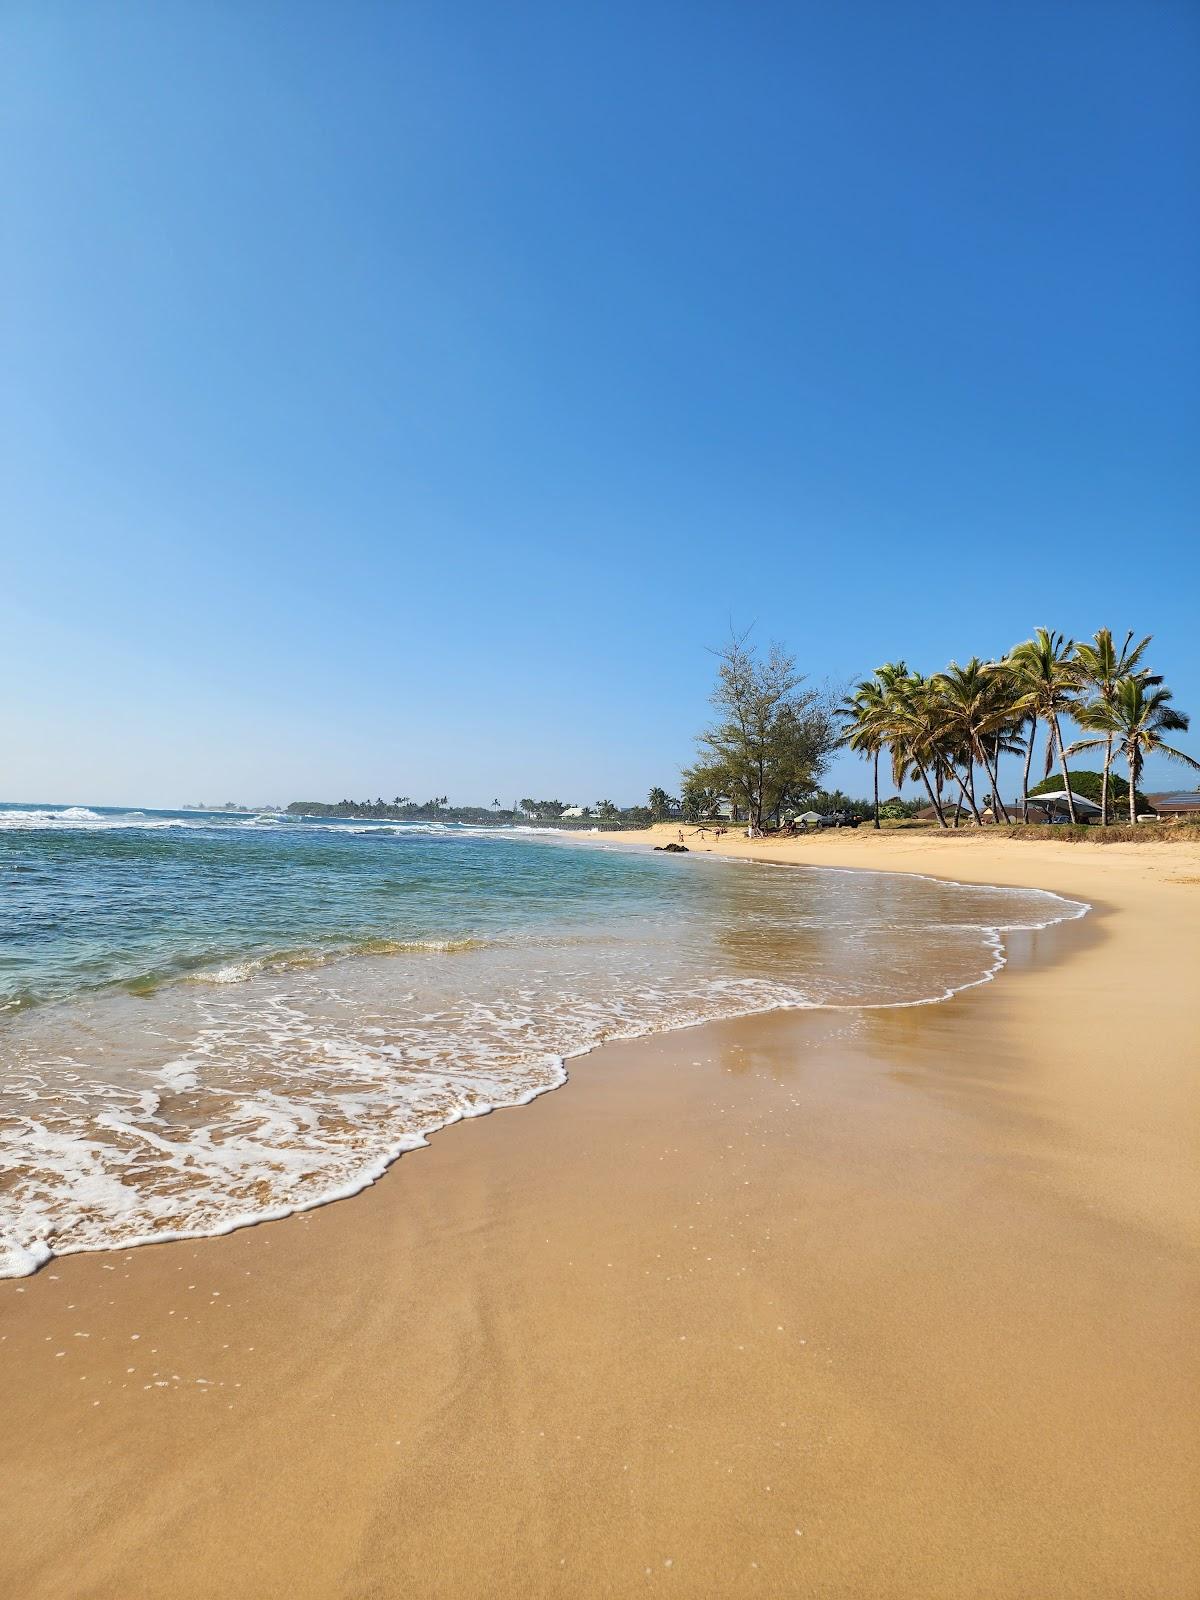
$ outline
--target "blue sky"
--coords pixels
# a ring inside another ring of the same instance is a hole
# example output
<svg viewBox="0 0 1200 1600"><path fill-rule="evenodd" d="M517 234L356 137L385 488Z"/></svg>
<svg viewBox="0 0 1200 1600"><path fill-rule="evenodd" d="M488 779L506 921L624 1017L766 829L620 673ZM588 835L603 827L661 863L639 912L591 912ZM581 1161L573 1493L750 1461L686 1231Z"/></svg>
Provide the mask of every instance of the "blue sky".
<svg viewBox="0 0 1200 1600"><path fill-rule="evenodd" d="M1200 11L1184 2L634 4L33 3L5 6L0 173L11 217L0 273L0 446L5 544L0 602L4 798L146 803L443 792L462 802L533 793L631 802L688 760L727 620L788 643L815 680L847 681L898 655L923 668L1002 651L1044 622L1083 637L1101 625L1155 633L1154 661L1199 723ZM861 793L866 769L842 756L833 776ZM1194 784L1183 769L1156 768L1150 787Z"/></svg>

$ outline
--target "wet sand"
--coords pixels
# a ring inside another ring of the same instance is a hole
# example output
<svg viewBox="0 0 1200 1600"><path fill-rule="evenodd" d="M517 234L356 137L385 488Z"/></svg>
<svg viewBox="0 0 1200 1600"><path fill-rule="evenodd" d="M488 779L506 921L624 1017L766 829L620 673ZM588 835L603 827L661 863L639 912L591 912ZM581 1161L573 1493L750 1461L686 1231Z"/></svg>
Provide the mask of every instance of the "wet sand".
<svg viewBox="0 0 1200 1600"><path fill-rule="evenodd" d="M1093 917L1013 940L1011 965L997 980L940 1005L877 1013L778 1013L606 1048L574 1064L569 1086L528 1106L446 1129L357 1199L217 1240L58 1260L35 1278L0 1286L0 1593L16 1597L617 1596L1184 1597L1200 1591L1200 1390L1196 1370L1196 1076L1200 1053L1200 850L850 837L785 845L786 857L1049 887L1096 903Z"/></svg>

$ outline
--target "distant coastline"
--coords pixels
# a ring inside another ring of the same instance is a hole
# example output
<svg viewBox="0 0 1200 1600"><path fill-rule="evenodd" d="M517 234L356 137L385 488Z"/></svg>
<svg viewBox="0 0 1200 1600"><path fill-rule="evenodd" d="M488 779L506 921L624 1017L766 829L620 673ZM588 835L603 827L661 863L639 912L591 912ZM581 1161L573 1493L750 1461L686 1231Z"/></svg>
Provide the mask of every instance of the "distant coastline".
<svg viewBox="0 0 1200 1600"><path fill-rule="evenodd" d="M407 801L343 801L336 802L296 801L287 806L284 815L300 818L341 818L359 820L456 823L478 826L537 826L578 831L615 830L647 827L652 820L646 807L631 807L605 815L590 812L582 816L566 816L561 802L530 802L510 808L471 806L451 806L442 801L433 800L422 803Z"/></svg>
<svg viewBox="0 0 1200 1600"><path fill-rule="evenodd" d="M302 817L376 819L399 821L434 821L480 823L498 823L531 820L515 810L475 806L453 807L436 800L419 803L403 800L388 803L381 800L360 802L345 800L334 803L304 800L291 802L286 809L286 815Z"/></svg>

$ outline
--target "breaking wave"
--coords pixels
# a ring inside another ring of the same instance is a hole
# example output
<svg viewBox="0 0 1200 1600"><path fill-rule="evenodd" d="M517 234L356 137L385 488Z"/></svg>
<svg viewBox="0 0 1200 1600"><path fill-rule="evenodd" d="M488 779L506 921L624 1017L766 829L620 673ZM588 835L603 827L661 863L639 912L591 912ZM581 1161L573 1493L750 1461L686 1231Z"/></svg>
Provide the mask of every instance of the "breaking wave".
<svg viewBox="0 0 1200 1600"><path fill-rule="evenodd" d="M19 922L11 996L57 972L56 1002L16 1011L0 1028L6 1070L0 1090L0 1276L27 1273L52 1255L217 1233L340 1198L374 1181L392 1160L450 1122L528 1100L565 1082L567 1061L603 1043L786 1006L838 1010L852 1032L874 1007L929 1005L997 975L1012 929L1042 929L1088 909L1053 895L890 876L668 857L528 839L499 844L458 831L454 843L390 831L359 845L243 824L198 846L189 837L81 835L70 848L23 834L7 906ZM127 971L137 952L174 939L175 956ZM237 925L260 929L257 948L212 937ZM85 814L61 826L94 826ZM289 941L260 930L294 930Z"/></svg>

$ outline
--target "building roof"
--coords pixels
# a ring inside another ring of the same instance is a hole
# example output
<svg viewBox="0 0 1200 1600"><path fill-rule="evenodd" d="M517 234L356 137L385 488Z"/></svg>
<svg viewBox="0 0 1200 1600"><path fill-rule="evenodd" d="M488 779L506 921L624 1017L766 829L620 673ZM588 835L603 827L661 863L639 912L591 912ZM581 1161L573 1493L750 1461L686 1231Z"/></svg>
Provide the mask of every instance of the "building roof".
<svg viewBox="0 0 1200 1600"><path fill-rule="evenodd" d="M1150 794L1145 797L1155 811L1200 811L1200 790L1196 791L1178 791Z"/></svg>

